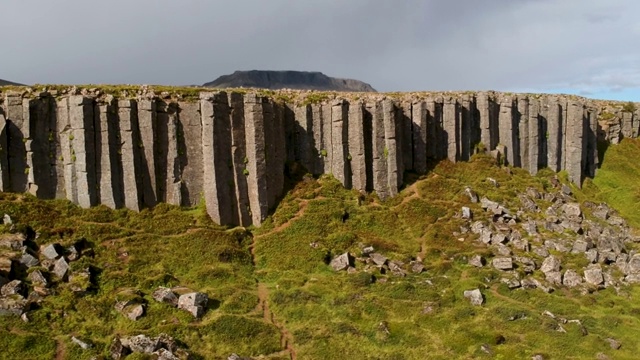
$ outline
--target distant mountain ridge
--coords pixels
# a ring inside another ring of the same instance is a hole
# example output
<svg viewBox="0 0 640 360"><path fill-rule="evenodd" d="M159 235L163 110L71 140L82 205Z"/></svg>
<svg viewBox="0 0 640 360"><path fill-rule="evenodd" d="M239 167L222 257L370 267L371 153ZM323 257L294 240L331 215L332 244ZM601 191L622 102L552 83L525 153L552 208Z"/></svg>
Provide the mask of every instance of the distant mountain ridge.
<svg viewBox="0 0 640 360"><path fill-rule="evenodd" d="M0 86L7 86L11 85L16 86L20 86L24 84L22 84L13 82L1 79L0 80Z"/></svg>
<svg viewBox="0 0 640 360"><path fill-rule="evenodd" d="M232 74L221 76L213 81L205 83L203 86L217 88L233 88L242 87L272 89L285 89L335 91L364 92L377 92L372 86L359 80L335 78L326 75L320 72L288 71L276 71L253 70L249 71L237 71Z"/></svg>

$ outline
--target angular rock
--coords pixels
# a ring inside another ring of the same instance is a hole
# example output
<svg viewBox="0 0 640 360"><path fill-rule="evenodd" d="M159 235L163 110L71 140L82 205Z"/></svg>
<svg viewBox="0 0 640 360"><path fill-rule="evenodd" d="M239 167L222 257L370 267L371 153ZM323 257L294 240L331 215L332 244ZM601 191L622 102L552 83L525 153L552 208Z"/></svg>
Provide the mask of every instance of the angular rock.
<svg viewBox="0 0 640 360"><path fill-rule="evenodd" d="M423 263L419 261L413 261L409 264L411 265L411 269L413 273L421 273L424 271L425 267Z"/></svg>
<svg viewBox="0 0 640 360"><path fill-rule="evenodd" d="M611 349L617 350L621 348L622 344L619 341L612 338L608 338L604 340L610 345Z"/></svg>
<svg viewBox="0 0 640 360"><path fill-rule="evenodd" d="M605 204L600 204L592 211L592 215L598 218L603 220L607 220L609 217L610 210L608 206Z"/></svg>
<svg viewBox="0 0 640 360"><path fill-rule="evenodd" d="M159 342L157 338L150 338L144 335L138 335L130 337L121 339L122 346L129 348L132 352L146 354L151 354L157 350L159 346Z"/></svg>
<svg viewBox="0 0 640 360"><path fill-rule="evenodd" d="M483 267L485 262L481 255L475 255L470 258L468 264L479 268Z"/></svg>
<svg viewBox="0 0 640 360"><path fill-rule="evenodd" d="M41 248L41 254L47 258L52 260L56 259L61 255L58 250L59 245L55 244L50 244Z"/></svg>
<svg viewBox="0 0 640 360"><path fill-rule="evenodd" d="M546 279L550 284L557 285L562 285L562 273L559 271L550 271L546 273L545 274Z"/></svg>
<svg viewBox="0 0 640 360"><path fill-rule="evenodd" d="M462 217L463 219L472 220L472 213L470 208L468 207L462 207Z"/></svg>
<svg viewBox="0 0 640 360"><path fill-rule="evenodd" d="M583 283L583 280L581 276L577 274L577 272L573 270L569 269L564 273L563 280L563 285L564 285L571 288L579 285Z"/></svg>
<svg viewBox="0 0 640 360"><path fill-rule="evenodd" d="M374 263L379 266L386 264L388 258L378 253L373 253L369 255L369 256Z"/></svg>
<svg viewBox="0 0 640 360"><path fill-rule="evenodd" d="M475 289L473 290L465 290L463 294L465 298L469 299L470 303L475 306L479 306L483 304L484 302L484 298L482 294L479 289Z"/></svg>
<svg viewBox="0 0 640 360"><path fill-rule="evenodd" d="M208 300L208 296L206 294L197 292L192 293L184 294L179 297L178 302L178 308L185 310L189 312L196 318L201 317L205 312Z"/></svg>
<svg viewBox="0 0 640 360"><path fill-rule="evenodd" d="M166 303L167 303L175 307L178 305L178 298L175 293L168 288L162 287L157 288L152 294L153 299L159 302Z"/></svg>
<svg viewBox="0 0 640 360"><path fill-rule="evenodd" d="M507 271L508 270L512 270L513 268L513 262L512 258L508 257L499 257L493 259L492 262L493 267L499 270Z"/></svg>
<svg viewBox="0 0 640 360"><path fill-rule="evenodd" d="M79 339L74 336L72 336L71 341L76 344L84 350L90 349L92 346L92 345Z"/></svg>
<svg viewBox="0 0 640 360"><path fill-rule="evenodd" d="M116 360L120 360L125 358L127 355L131 353L131 349L128 349L130 348L124 346L120 338L116 337L112 342L109 348L109 353L112 359Z"/></svg>
<svg viewBox="0 0 640 360"><path fill-rule="evenodd" d="M22 249L26 240L26 235L19 233L15 234L0 234L0 248L5 248L18 251Z"/></svg>
<svg viewBox="0 0 640 360"><path fill-rule="evenodd" d="M11 315L20 316L26 311L28 306L28 302L25 298L20 295L12 295L5 297L0 297L0 316Z"/></svg>
<svg viewBox="0 0 640 360"><path fill-rule="evenodd" d="M26 287L24 283L22 281L18 280L14 280L4 285L0 288L0 293L2 296L19 295L23 296L26 292Z"/></svg>
<svg viewBox="0 0 640 360"><path fill-rule="evenodd" d="M536 268L536 264L534 260L528 257L521 256L516 258L516 261L521 264L524 271L524 272L528 273L532 273Z"/></svg>
<svg viewBox="0 0 640 360"><path fill-rule="evenodd" d="M43 273L39 270L33 270L28 276L28 278L34 286L35 285L44 287L48 287L48 282L46 278Z"/></svg>
<svg viewBox="0 0 640 360"><path fill-rule="evenodd" d="M573 247L571 251L573 253L584 253L586 252L593 247L593 243L588 239L579 239L574 242Z"/></svg>
<svg viewBox="0 0 640 360"><path fill-rule="evenodd" d="M477 203L479 200L477 193L470 188L471 187L466 187L464 193L468 196L470 201L473 203Z"/></svg>
<svg viewBox="0 0 640 360"><path fill-rule="evenodd" d="M594 263L598 262L599 258L599 254L597 250L595 249L591 249L585 252L586 259L587 258L588 259L590 263Z"/></svg>
<svg viewBox="0 0 640 360"><path fill-rule="evenodd" d="M563 205L562 204L562 209L563 213L567 216L571 216L580 217L582 216L582 211L580 207L580 204L576 203L567 203Z"/></svg>
<svg viewBox="0 0 640 360"><path fill-rule="evenodd" d="M590 266L584 270L584 277L587 283L594 285L600 285L604 283L604 279L602 271L600 265L592 265Z"/></svg>
<svg viewBox="0 0 640 360"><path fill-rule="evenodd" d="M554 256L548 256L543 262L540 269L543 273L545 273L553 271L559 271L561 263L559 259Z"/></svg>
<svg viewBox="0 0 640 360"><path fill-rule="evenodd" d="M622 217L618 216L610 216L607 221L610 224L616 226L625 226L626 224L626 222Z"/></svg>
<svg viewBox="0 0 640 360"><path fill-rule="evenodd" d="M137 321L139 319L143 316L145 312L144 307L142 304L138 304L133 306L129 309L127 309L127 313L126 315L129 319L133 321Z"/></svg>
<svg viewBox="0 0 640 360"><path fill-rule="evenodd" d="M350 253L346 252L336 257L331 261L330 266L336 271L340 271L345 270L353 264L353 259Z"/></svg>
<svg viewBox="0 0 640 360"><path fill-rule="evenodd" d="M21 264L28 268L34 267L39 265L40 264L39 260L30 254L28 253L24 253L21 257L19 261Z"/></svg>
<svg viewBox="0 0 640 360"><path fill-rule="evenodd" d="M67 274L69 270L69 265L66 260L62 257L56 261L52 272L60 279L64 279Z"/></svg>

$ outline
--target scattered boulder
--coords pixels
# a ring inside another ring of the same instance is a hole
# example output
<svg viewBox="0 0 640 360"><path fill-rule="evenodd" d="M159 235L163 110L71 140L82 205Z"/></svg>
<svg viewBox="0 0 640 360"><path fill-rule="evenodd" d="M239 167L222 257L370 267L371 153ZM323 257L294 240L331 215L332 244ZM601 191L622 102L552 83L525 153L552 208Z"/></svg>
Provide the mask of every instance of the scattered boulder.
<svg viewBox="0 0 640 360"><path fill-rule="evenodd" d="M26 292L26 287L24 283L22 281L18 280L13 280L4 285L0 288L0 293L2 296L19 295L23 296Z"/></svg>
<svg viewBox="0 0 640 360"><path fill-rule="evenodd" d="M67 273L69 270L69 265L66 260L62 257L55 262L55 264L53 270L53 272L58 278L63 279L66 277Z"/></svg>
<svg viewBox="0 0 640 360"><path fill-rule="evenodd" d="M118 337L116 337L112 342L109 349L109 355L110 353L112 359L117 360L124 359L127 355L131 353L131 349L123 345L122 340Z"/></svg>
<svg viewBox="0 0 640 360"><path fill-rule="evenodd" d="M584 272L584 276L587 283L594 285L600 285L604 283L604 279L602 271L600 265L590 265Z"/></svg>
<svg viewBox="0 0 640 360"><path fill-rule="evenodd" d="M469 198L472 203L476 203L479 201L477 193L470 188L471 187L466 187L465 189L465 193Z"/></svg>
<svg viewBox="0 0 640 360"><path fill-rule="evenodd" d="M497 257L492 260L492 264L494 268L505 271L514 269L513 268L513 261L511 257Z"/></svg>
<svg viewBox="0 0 640 360"><path fill-rule="evenodd" d="M61 256L60 252L59 251L59 245L57 244L49 244L49 245L42 247L40 253L48 259L54 260Z"/></svg>
<svg viewBox="0 0 640 360"><path fill-rule="evenodd" d="M151 338L144 335L138 335L130 337L121 339L122 346L129 348L133 352L145 354L151 354L155 352L158 348L159 342L157 338Z"/></svg>
<svg viewBox="0 0 640 360"><path fill-rule="evenodd" d="M350 253L346 252L336 257L330 262L330 266L336 271L338 271L347 270L353 263L353 259Z"/></svg>
<svg viewBox="0 0 640 360"><path fill-rule="evenodd" d="M559 271L550 271L546 273L545 272L546 281L554 285L562 285L562 273Z"/></svg>
<svg viewBox="0 0 640 360"><path fill-rule="evenodd" d="M562 206L562 210L565 215L571 217L580 217L582 216L582 212L580 206L580 204L576 203L567 203L563 205Z"/></svg>
<svg viewBox="0 0 640 360"><path fill-rule="evenodd" d="M178 298L174 292L170 289L165 287L160 287L155 290L152 294L153 299L159 302L166 303L176 307L178 306Z"/></svg>
<svg viewBox="0 0 640 360"><path fill-rule="evenodd" d="M462 217L463 219L472 220L473 215L472 214L471 209L468 207L462 207Z"/></svg>
<svg viewBox="0 0 640 360"><path fill-rule="evenodd" d="M605 204L599 204L592 212L593 216L603 220L607 220L609 216L610 211L609 207Z"/></svg>
<svg viewBox="0 0 640 360"><path fill-rule="evenodd" d="M612 338L608 338L604 340L610 345L611 349L617 350L621 348L622 344L619 341Z"/></svg>
<svg viewBox="0 0 640 360"><path fill-rule="evenodd" d="M39 270L35 270L31 272L30 272L28 276L28 278L34 286L35 285L44 287L48 287L48 282L46 278L43 273Z"/></svg>
<svg viewBox="0 0 640 360"><path fill-rule="evenodd" d="M127 309L127 311L126 315L129 319L133 321L137 321L139 319L144 315L145 311L144 306L141 304L135 304L137 305L133 305L130 309Z"/></svg>
<svg viewBox="0 0 640 360"><path fill-rule="evenodd" d="M565 271L563 279L563 285L568 287L571 288L579 285L583 283L583 280L581 276L577 274L577 272L571 269L570 269L566 271Z"/></svg>
<svg viewBox="0 0 640 360"><path fill-rule="evenodd" d="M247 357L242 357L234 353L227 358L227 360L252 360L251 358Z"/></svg>
<svg viewBox="0 0 640 360"><path fill-rule="evenodd" d="M571 189L568 185L564 184L562 184L561 190L563 195L571 196L573 193Z"/></svg>
<svg viewBox="0 0 640 360"><path fill-rule="evenodd" d="M479 306L483 304L484 302L484 298L482 294L479 289L475 289L473 290L465 290L463 294L465 298L469 299L470 303L475 306Z"/></svg>
<svg viewBox="0 0 640 360"><path fill-rule="evenodd" d="M424 264L420 261L413 261L410 263L411 267L411 271L414 273L421 273L423 272L425 268Z"/></svg>
<svg viewBox="0 0 640 360"><path fill-rule="evenodd" d="M208 300L208 296L206 294L198 292L194 292L181 295L178 300L178 308L185 310L189 312L196 318L200 318L205 312Z"/></svg>
<svg viewBox="0 0 640 360"><path fill-rule="evenodd" d="M471 265L479 268L483 267L485 262L481 255L475 255L471 257L468 262L470 266Z"/></svg>
<svg viewBox="0 0 640 360"><path fill-rule="evenodd" d="M0 316L9 315L13 315L20 316L26 311L28 306L28 302L25 298L20 295L9 295L11 296L0 297Z"/></svg>
<svg viewBox="0 0 640 360"><path fill-rule="evenodd" d="M374 263L375 264L379 266L381 266L387 263L388 259L388 258L378 253L373 253L369 255L369 256Z"/></svg>
<svg viewBox="0 0 640 360"><path fill-rule="evenodd" d="M19 233L14 234L0 234L0 248L5 248L16 251L20 251L23 247L26 240L26 235Z"/></svg>
<svg viewBox="0 0 640 360"><path fill-rule="evenodd" d="M24 253L21 257L19 261L20 263L21 264L28 268L34 267L39 265L40 264L39 260L30 254L28 253Z"/></svg>
<svg viewBox="0 0 640 360"><path fill-rule="evenodd" d="M557 257L553 256L548 256L544 260L540 269L542 272L546 274L548 272L555 271L559 271L561 262L560 261Z"/></svg>

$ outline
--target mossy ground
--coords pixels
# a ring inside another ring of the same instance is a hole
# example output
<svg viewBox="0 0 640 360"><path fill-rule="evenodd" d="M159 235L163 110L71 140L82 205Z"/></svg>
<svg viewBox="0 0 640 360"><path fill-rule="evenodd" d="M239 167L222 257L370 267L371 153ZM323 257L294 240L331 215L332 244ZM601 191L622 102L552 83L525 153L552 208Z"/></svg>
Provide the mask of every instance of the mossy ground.
<svg viewBox="0 0 640 360"><path fill-rule="evenodd" d="M382 202L374 194L363 197L355 191L345 190L333 177L305 178L289 191L271 217L259 229L225 229L212 223L201 208L183 210L165 204L139 213L102 207L83 210L65 201L42 201L25 195L0 194L0 214L9 213L16 223L39 231L38 244L57 242L67 244L84 236L97 253L90 263L99 270L94 291L80 298L61 285L25 323L16 318L3 317L0 327L1 357L26 359L85 358L106 354L113 336L167 333L186 345L196 358L223 359L233 352L244 356L286 358L287 343L299 359L418 359L485 358L524 359L540 353L547 359L590 358L601 352L615 359L635 359L640 347L636 335L640 328L640 286L604 290L587 295L561 288L550 295L539 290L509 290L499 282L500 273L488 267L478 269L466 264L472 254L488 254L487 248L472 240L471 235L452 236L462 223L455 213L464 205L481 214L479 204L471 204L462 191L469 185L480 194L514 208L519 206L517 195L529 187L549 189L551 171L541 171L535 178L521 169L504 170L486 156L475 156L469 163L436 163L429 175L411 178L411 184L395 198ZM626 200L639 189L630 179L638 179L639 169L630 163L640 143L626 141L608 149L597 178L582 190L573 187L580 202L606 200L634 224L633 203ZM377 274L377 280L362 272L356 274L336 273L326 264L330 258L347 250L359 255L361 245L371 245L388 257L406 262L421 256L426 266L425 272L401 278ZM158 286L182 285L207 293L211 300L207 314L197 322L187 313L153 301L150 293ZM117 312L112 305L138 289L148 304L146 316L134 323ZM580 319L588 334L575 324L565 324L566 334L556 331L556 322L541 313L546 310L566 319ZM473 308L463 296L463 290L481 288L487 303ZM92 350L82 350L69 341L72 334L96 344ZM623 342L620 350L612 350L604 339L611 337ZM501 187L495 188L486 177L496 178ZM264 296L268 300L269 315L264 312ZM484 343L490 347L491 355L480 349ZM259 292L258 282L266 292Z"/></svg>

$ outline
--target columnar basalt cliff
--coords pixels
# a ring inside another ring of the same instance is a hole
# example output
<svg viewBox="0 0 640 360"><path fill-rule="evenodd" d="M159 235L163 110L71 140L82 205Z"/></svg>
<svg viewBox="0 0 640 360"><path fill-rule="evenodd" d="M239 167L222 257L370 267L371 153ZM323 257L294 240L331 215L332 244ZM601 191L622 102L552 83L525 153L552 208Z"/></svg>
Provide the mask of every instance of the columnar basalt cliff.
<svg viewBox="0 0 640 360"><path fill-rule="evenodd" d="M571 181L579 185L585 177L593 177L598 166L598 141L617 143L624 137L637 137L640 132L640 115L637 104L612 104L570 96L542 95L516 95L496 92L421 94L397 96L352 94L327 96L316 102L311 101L313 93L290 93L279 97L266 96L262 93L202 92L198 100L186 101L147 92L119 99L96 91L80 94L76 91L60 95L47 92L5 92L0 110L0 186L2 191L27 192L44 199L65 198L84 207L102 204L112 208L125 207L136 211L163 202L184 206L194 206L204 199L208 213L215 222L228 225L260 224L282 195L287 163L298 162L314 175L332 173L344 186L364 191L374 191L382 198L394 197L402 185L404 172L426 173L429 160L466 161L475 152L484 149L498 153L505 164L524 168L534 174L540 169L548 167L555 171L566 170Z"/></svg>

